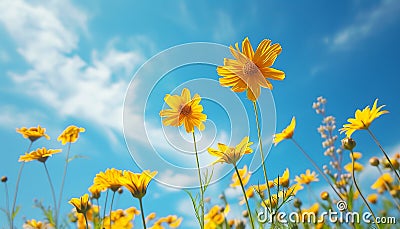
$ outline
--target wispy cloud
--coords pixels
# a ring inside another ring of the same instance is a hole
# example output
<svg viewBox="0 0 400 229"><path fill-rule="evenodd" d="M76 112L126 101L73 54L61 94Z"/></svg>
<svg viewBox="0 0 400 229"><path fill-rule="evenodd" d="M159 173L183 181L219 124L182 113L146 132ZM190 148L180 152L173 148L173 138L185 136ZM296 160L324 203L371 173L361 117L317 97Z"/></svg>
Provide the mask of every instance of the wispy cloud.
<svg viewBox="0 0 400 229"><path fill-rule="evenodd" d="M233 37L234 39L236 35L236 29L231 16L225 12L221 11L220 11L216 13L216 22L213 33L213 37L216 41L223 42L232 41Z"/></svg>
<svg viewBox="0 0 400 229"><path fill-rule="evenodd" d="M324 42L328 45L334 50L345 49L358 42L367 38L374 33L396 21L399 17L400 13L400 2L396 0L384 0L379 2L379 5L378 5L372 9L362 12L347 26L338 31L337 33L329 37L324 38Z"/></svg>

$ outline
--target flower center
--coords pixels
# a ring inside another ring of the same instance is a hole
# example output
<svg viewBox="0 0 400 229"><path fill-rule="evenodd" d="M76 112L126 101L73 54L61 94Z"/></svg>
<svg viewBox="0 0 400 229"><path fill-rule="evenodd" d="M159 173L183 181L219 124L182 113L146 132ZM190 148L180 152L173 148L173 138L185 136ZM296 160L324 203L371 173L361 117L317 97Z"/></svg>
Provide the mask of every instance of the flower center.
<svg viewBox="0 0 400 229"><path fill-rule="evenodd" d="M191 106L187 105L186 105L182 107L180 111L180 114L186 116L190 115L192 111L191 108Z"/></svg>
<svg viewBox="0 0 400 229"><path fill-rule="evenodd" d="M251 76L257 74L259 71L258 67L251 61L248 61L243 67L243 72L244 76Z"/></svg>

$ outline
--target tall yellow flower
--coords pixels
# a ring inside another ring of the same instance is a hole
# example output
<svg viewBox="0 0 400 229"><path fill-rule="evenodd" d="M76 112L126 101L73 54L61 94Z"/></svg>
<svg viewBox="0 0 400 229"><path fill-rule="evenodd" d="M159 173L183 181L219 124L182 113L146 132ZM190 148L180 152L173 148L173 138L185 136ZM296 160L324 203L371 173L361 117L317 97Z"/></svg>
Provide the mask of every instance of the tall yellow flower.
<svg viewBox="0 0 400 229"><path fill-rule="evenodd" d="M91 206L89 202L89 195L87 194L85 194L79 198L73 198L68 202L72 205L73 205L78 213L86 214L86 213L90 208Z"/></svg>
<svg viewBox="0 0 400 229"><path fill-rule="evenodd" d="M101 187L98 186L94 184L88 188L88 190L91 194L91 198L95 199L99 199L102 191Z"/></svg>
<svg viewBox="0 0 400 229"><path fill-rule="evenodd" d="M148 184L152 179L158 172L156 171L150 172L149 170L144 170L141 174L130 172L132 171L124 171L123 177L120 178L120 183L131 192L132 196L136 198L141 199L146 193Z"/></svg>
<svg viewBox="0 0 400 229"><path fill-rule="evenodd" d="M383 193L387 188L388 187L390 188L394 180L392 176L388 173L385 173L381 175L371 187L373 189L378 190L379 193Z"/></svg>
<svg viewBox="0 0 400 229"><path fill-rule="evenodd" d="M30 220L28 220L24 223L23 228L26 229L43 229L48 228L49 225L46 224L40 221L37 221L34 219Z"/></svg>
<svg viewBox="0 0 400 229"><path fill-rule="evenodd" d="M249 182L251 175L248 171L247 166L248 165L244 165L243 169L238 169L242 182L244 186ZM233 187L239 187L241 186L240 181L238 177L237 173L233 173L232 178L232 182L230 186Z"/></svg>
<svg viewBox="0 0 400 229"><path fill-rule="evenodd" d="M288 167L284 172L283 175L275 179L274 182L279 185L284 187L288 187L289 185L289 177L290 175Z"/></svg>
<svg viewBox="0 0 400 229"><path fill-rule="evenodd" d="M290 124L280 133L278 133L274 135L273 144L274 142L275 146L280 142L285 139L291 139L293 136L296 125L296 121L295 117L293 117Z"/></svg>
<svg viewBox="0 0 400 229"><path fill-rule="evenodd" d="M364 169L363 165L357 162L355 162L354 165L354 171L360 172L361 171ZM349 163L345 165L344 168L344 169L350 173L352 172L353 168L352 163Z"/></svg>
<svg viewBox="0 0 400 229"><path fill-rule="evenodd" d="M39 124L37 127L33 127L27 128L26 127L18 128L15 130L19 133L22 134L23 137L26 138L30 139L33 142L42 137L44 137L48 140L50 139L49 135L46 134L46 129L41 127Z"/></svg>
<svg viewBox="0 0 400 229"><path fill-rule="evenodd" d="M97 174L93 181L93 185L99 190L103 191L107 189L111 189L114 193L115 192L123 185L120 183L120 179L123 175L122 176L122 171L114 168L110 168L112 169L108 169L104 172L101 172Z"/></svg>
<svg viewBox="0 0 400 229"><path fill-rule="evenodd" d="M218 143L218 149L208 148L208 152L212 155L218 157L218 159L213 163L224 162L230 164L236 165L236 162L245 154L247 154L252 153L252 149L250 147L253 143L254 142L249 142L249 137L244 137L240 143L235 147L230 147L224 144L220 143Z"/></svg>
<svg viewBox="0 0 400 229"><path fill-rule="evenodd" d="M227 214L229 213L230 209L229 205L225 206L226 207L221 207L217 205L214 205L205 216L206 224L205 223L205 228L215 228L223 223Z"/></svg>
<svg viewBox="0 0 400 229"><path fill-rule="evenodd" d="M85 128L79 127L72 125L66 128L57 139L59 141L64 145L67 143L72 143L76 142L79 137L79 133L84 132L85 132Z"/></svg>
<svg viewBox="0 0 400 229"><path fill-rule="evenodd" d="M260 95L261 87L272 89L274 88L268 79L281 80L285 79L285 73L281 71L270 67L274 64L276 58L280 54L282 49L279 44L275 44L271 45L271 40L264 39L258 46L255 53L248 38L246 37L242 43L242 51L240 51L238 43L235 44L235 49L230 45L230 50L235 59L224 58L224 66L217 66L217 73L223 77L219 79L221 85L227 87L232 87L232 91L239 92L247 91L247 96L251 101L256 101Z"/></svg>
<svg viewBox="0 0 400 229"><path fill-rule="evenodd" d="M247 198L247 199L252 198L254 197L255 193L254 194L255 190L258 194L260 194L263 199L264 195L264 190L265 192L268 188L267 184L261 184L259 185L253 185L247 188L245 194ZM241 205L245 204L245 197L244 197L240 200L239 204ZM272 181L267 182L269 183L269 188L275 187L274 186L274 182Z"/></svg>
<svg viewBox="0 0 400 229"><path fill-rule="evenodd" d="M305 174L300 174L300 176L296 176L295 181L299 184L305 184L307 185L311 183L311 182L315 182L319 181L318 176L314 171L312 172L308 169L307 169Z"/></svg>
<svg viewBox="0 0 400 229"><path fill-rule="evenodd" d="M367 129L375 119L384 114L389 113L387 110L381 110L385 105L378 107L377 106L378 99L376 99L372 107L372 109L368 106L367 106L361 111L359 108L355 113L355 117L353 118L349 118L347 121L350 123L342 125L344 127L340 129L340 133L341 133L345 132L347 137L351 137L352 134L357 130Z"/></svg>
<svg viewBox="0 0 400 229"><path fill-rule="evenodd" d="M203 114L203 107L200 103L202 98L196 93L192 99L189 89L185 88L181 91L181 95L173 95L167 94L164 99L164 100L170 108L165 110L160 111L160 116L164 118L163 121L163 125L168 126L179 126L184 125L186 132L190 133L194 132L194 127L196 127L200 130L204 130L205 127L203 123L207 118L207 115Z"/></svg>
<svg viewBox="0 0 400 229"><path fill-rule="evenodd" d="M37 160L43 163L46 162L47 159L54 154L58 153L62 151L61 149L46 149L44 146L43 148L39 148L36 150L29 153L25 153L25 154L20 156L19 161L20 162L27 162L35 160Z"/></svg>

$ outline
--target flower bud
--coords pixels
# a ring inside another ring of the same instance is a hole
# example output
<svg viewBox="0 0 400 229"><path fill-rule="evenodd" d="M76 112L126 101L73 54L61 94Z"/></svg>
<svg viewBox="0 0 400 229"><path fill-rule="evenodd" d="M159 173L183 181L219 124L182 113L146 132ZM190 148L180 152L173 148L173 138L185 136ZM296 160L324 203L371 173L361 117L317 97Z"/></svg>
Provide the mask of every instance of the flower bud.
<svg viewBox="0 0 400 229"><path fill-rule="evenodd" d="M123 193L123 189L121 188L119 188L118 191L119 194L122 194Z"/></svg>
<svg viewBox="0 0 400 229"><path fill-rule="evenodd" d="M7 183L8 178L6 176L2 176L1 178L1 182L5 183L6 181Z"/></svg>
<svg viewBox="0 0 400 229"><path fill-rule="evenodd" d="M378 166L379 164L379 159L376 157L372 157L372 159L371 157L369 161L370 165L374 166Z"/></svg>
<svg viewBox="0 0 400 229"><path fill-rule="evenodd" d="M243 217L247 218L249 215L248 211L246 210L245 209L242 213Z"/></svg>
<svg viewBox="0 0 400 229"><path fill-rule="evenodd" d="M300 208L302 205L302 203L300 199L296 198L294 201L293 205L295 206L293 207Z"/></svg>
<svg viewBox="0 0 400 229"><path fill-rule="evenodd" d="M347 150L352 151L356 145L356 142L351 138L347 137L343 139L342 140L342 144L343 148Z"/></svg>
<svg viewBox="0 0 400 229"><path fill-rule="evenodd" d="M321 198L321 199L326 200L330 199L329 198L329 193L325 191L320 194Z"/></svg>

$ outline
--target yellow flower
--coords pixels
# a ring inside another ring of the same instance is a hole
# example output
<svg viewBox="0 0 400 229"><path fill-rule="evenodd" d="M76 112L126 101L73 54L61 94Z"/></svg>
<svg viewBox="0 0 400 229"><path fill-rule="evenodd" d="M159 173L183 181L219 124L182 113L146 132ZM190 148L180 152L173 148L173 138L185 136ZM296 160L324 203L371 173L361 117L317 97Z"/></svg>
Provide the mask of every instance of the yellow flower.
<svg viewBox="0 0 400 229"><path fill-rule="evenodd" d="M296 176L295 181L300 184L305 184L307 185L311 183L311 182L315 182L319 181L318 176L313 170L312 174L311 171L308 169L307 169L305 174L300 174L300 178L299 176Z"/></svg>
<svg viewBox="0 0 400 229"><path fill-rule="evenodd" d="M144 170L141 174L135 173L128 171L124 171L124 175L120 178L121 184L130 191L133 197L140 199L146 194L147 188L148 185L151 180L157 173L157 171L150 172L149 170Z"/></svg>
<svg viewBox="0 0 400 229"><path fill-rule="evenodd" d="M71 125L66 128L57 139L59 141L64 145L67 143L72 143L76 142L79 136L79 133L84 132L85 132L85 128L79 127L78 127Z"/></svg>
<svg viewBox="0 0 400 229"><path fill-rule="evenodd" d="M30 220L28 220L24 223L23 228L26 229L42 229L49 228L49 225L47 225L44 223L40 221L37 221L34 219Z"/></svg>
<svg viewBox="0 0 400 229"><path fill-rule="evenodd" d="M264 191L268 189L268 188L267 184L262 184L258 185L253 185L246 189L245 194L248 199L254 197L255 193L255 191L259 194L260 194L263 199L264 195ZM274 183L273 181L269 181L269 186L270 188L274 187ZM245 204L245 200L243 196L241 200L239 203L241 205Z"/></svg>
<svg viewBox="0 0 400 229"><path fill-rule="evenodd" d="M179 218L175 215L168 215L170 216L160 218L155 224L157 224L161 226L162 223L164 223L168 224L170 228L175 228L179 227L182 221L182 218Z"/></svg>
<svg viewBox="0 0 400 229"><path fill-rule="evenodd" d="M298 191L303 189L303 187L302 185L297 183L289 187L285 190L279 191L278 195L280 198L285 200L292 196L294 196L296 195Z"/></svg>
<svg viewBox="0 0 400 229"><path fill-rule="evenodd" d="M133 224L132 222L134 219L136 215L140 214L140 211L133 207L132 207L125 210L119 209L112 212L111 215L112 228L125 229L129 229L133 228ZM108 216L103 220L104 222L104 228L111 228L110 225L110 216Z"/></svg>
<svg viewBox="0 0 400 229"><path fill-rule="evenodd" d="M378 199L378 195L374 193L375 194L371 194L367 196L368 203L369 202L373 204L376 204Z"/></svg>
<svg viewBox="0 0 400 229"><path fill-rule="evenodd" d="M248 166L244 165L243 169L238 169L243 185L244 186L248 183L251 176L252 175L248 172L247 167ZM230 186L233 187L239 187L241 186L240 181L238 178L238 177L237 173L233 173L232 178L232 182Z"/></svg>
<svg viewBox="0 0 400 229"><path fill-rule="evenodd" d="M73 198L68 202L72 205L73 205L78 213L86 214L86 213L90 208L91 207L89 201L89 196L88 194L84 194L82 197L78 198Z"/></svg>
<svg viewBox="0 0 400 229"><path fill-rule="evenodd" d="M99 199L101 194L101 190L102 191L99 187L99 186L93 184L93 185L88 188L88 190L91 194L91 198L95 199Z"/></svg>
<svg viewBox="0 0 400 229"><path fill-rule="evenodd" d="M230 206L228 205L224 206L226 207L221 207L217 205L214 205L204 217L207 226L204 227L207 228L215 228L219 225L223 223L225 220L226 215L228 214L230 210Z"/></svg>
<svg viewBox="0 0 400 229"><path fill-rule="evenodd" d="M47 159L54 154L58 153L62 151L61 149L46 149L44 146L43 148L39 148L36 150L29 153L25 153L25 155L21 155L19 159L19 162L27 162L35 160L37 160L43 163L46 162Z"/></svg>
<svg viewBox="0 0 400 229"><path fill-rule="evenodd" d="M277 206L278 202L278 195L276 194L272 194L270 198L266 198L262 201L261 205L263 206L261 207L275 208Z"/></svg>
<svg viewBox="0 0 400 229"><path fill-rule="evenodd" d="M362 171L364 167L360 163L356 162L354 164L354 169L357 173L358 172ZM352 164L351 162L347 164L344 167L344 169L350 173L352 172Z"/></svg>
<svg viewBox="0 0 400 229"><path fill-rule="evenodd" d="M110 169L108 169L104 172L101 172L97 174L93 181L93 185L99 190L103 191L107 189L111 189L114 193L115 192L123 185L120 183L120 179L123 175L122 176L122 171L114 168Z"/></svg>
<svg viewBox="0 0 400 229"><path fill-rule="evenodd" d="M277 184L284 187L288 187L289 185L289 178L290 172L289 174L289 169L287 168L284 172L282 176L282 177L277 178L273 181Z"/></svg>
<svg viewBox="0 0 400 229"><path fill-rule="evenodd" d="M42 137L44 137L48 140L51 138L45 133L46 131L46 129L41 127L39 124L37 127L33 127L27 128L26 127L18 128L15 130L19 133L22 134L23 137L26 138L30 139L33 142Z"/></svg>
<svg viewBox="0 0 400 229"><path fill-rule="evenodd" d="M352 134L357 130L367 129L374 120L380 116L384 114L389 113L387 110L380 110L386 105L383 105L377 108L377 103L378 99L376 99L371 110L369 106L368 106L363 109L362 111L358 109L355 113L355 118L349 118L347 121L350 123L342 125L344 127L340 129L340 133L341 133L345 132L347 137L351 137Z"/></svg>
<svg viewBox="0 0 400 229"><path fill-rule="evenodd" d="M274 142L275 146L280 142L285 139L291 139L293 136L296 125L296 121L295 117L293 117L290 124L280 133L274 135L273 144Z"/></svg>
<svg viewBox="0 0 400 229"><path fill-rule="evenodd" d="M362 153L358 152L353 152L353 155L352 157L352 154L349 154L351 160L352 158L353 157L354 157L354 160L358 160L362 157Z"/></svg>
<svg viewBox="0 0 400 229"><path fill-rule="evenodd" d="M319 209L319 205L320 204L316 203L313 205L308 209L302 209L299 215L299 222L308 222L308 221L312 222L317 220L317 216Z"/></svg>
<svg viewBox="0 0 400 229"><path fill-rule="evenodd" d="M212 148L208 148L208 152L212 155L218 157L218 158L214 163L214 164L219 162L223 163L224 162L230 164L236 165L236 162L245 154L247 154L252 153L252 149L250 147L253 143L249 141L249 137L244 137L240 143L235 147L230 147L224 144L220 143L218 143L218 150Z"/></svg>
<svg viewBox="0 0 400 229"><path fill-rule="evenodd" d="M146 221L150 221L156 218L156 213L153 212L151 213L146 217Z"/></svg>
<svg viewBox="0 0 400 229"><path fill-rule="evenodd" d="M390 187L393 182L393 180L392 176L388 173L385 173L381 175L371 187L373 189L378 190L379 193L383 193L386 189L387 191L387 186L389 186Z"/></svg>
<svg viewBox="0 0 400 229"><path fill-rule="evenodd" d="M259 98L261 87L272 89L274 88L268 79L281 80L285 78L284 72L271 67L280 53L282 49L279 44L275 44L271 45L271 40L264 39L257 48L255 52L254 52L252 47L248 38L246 37L242 43L242 52L239 48L238 43L235 44L235 49L230 45L230 50L235 59L224 59L224 66L217 66L217 73L223 77L219 79L221 85L227 87L232 87L232 91L237 92L242 92L247 90L247 96L250 100L255 101Z"/></svg>
<svg viewBox="0 0 400 229"><path fill-rule="evenodd" d="M199 104L201 101L201 97L196 93L192 99L190 92L187 88L184 88L181 93L181 95L173 95L167 94L164 99L164 100L168 105L171 109L168 109L160 111L160 116L165 118L163 120L163 125L168 126L173 126L177 127L183 124L185 128L186 132L190 133L194 132L194 127L197 127L201 132L205 127L203 123L207 118L207 115L203 114L203 106Z"/></svg>

